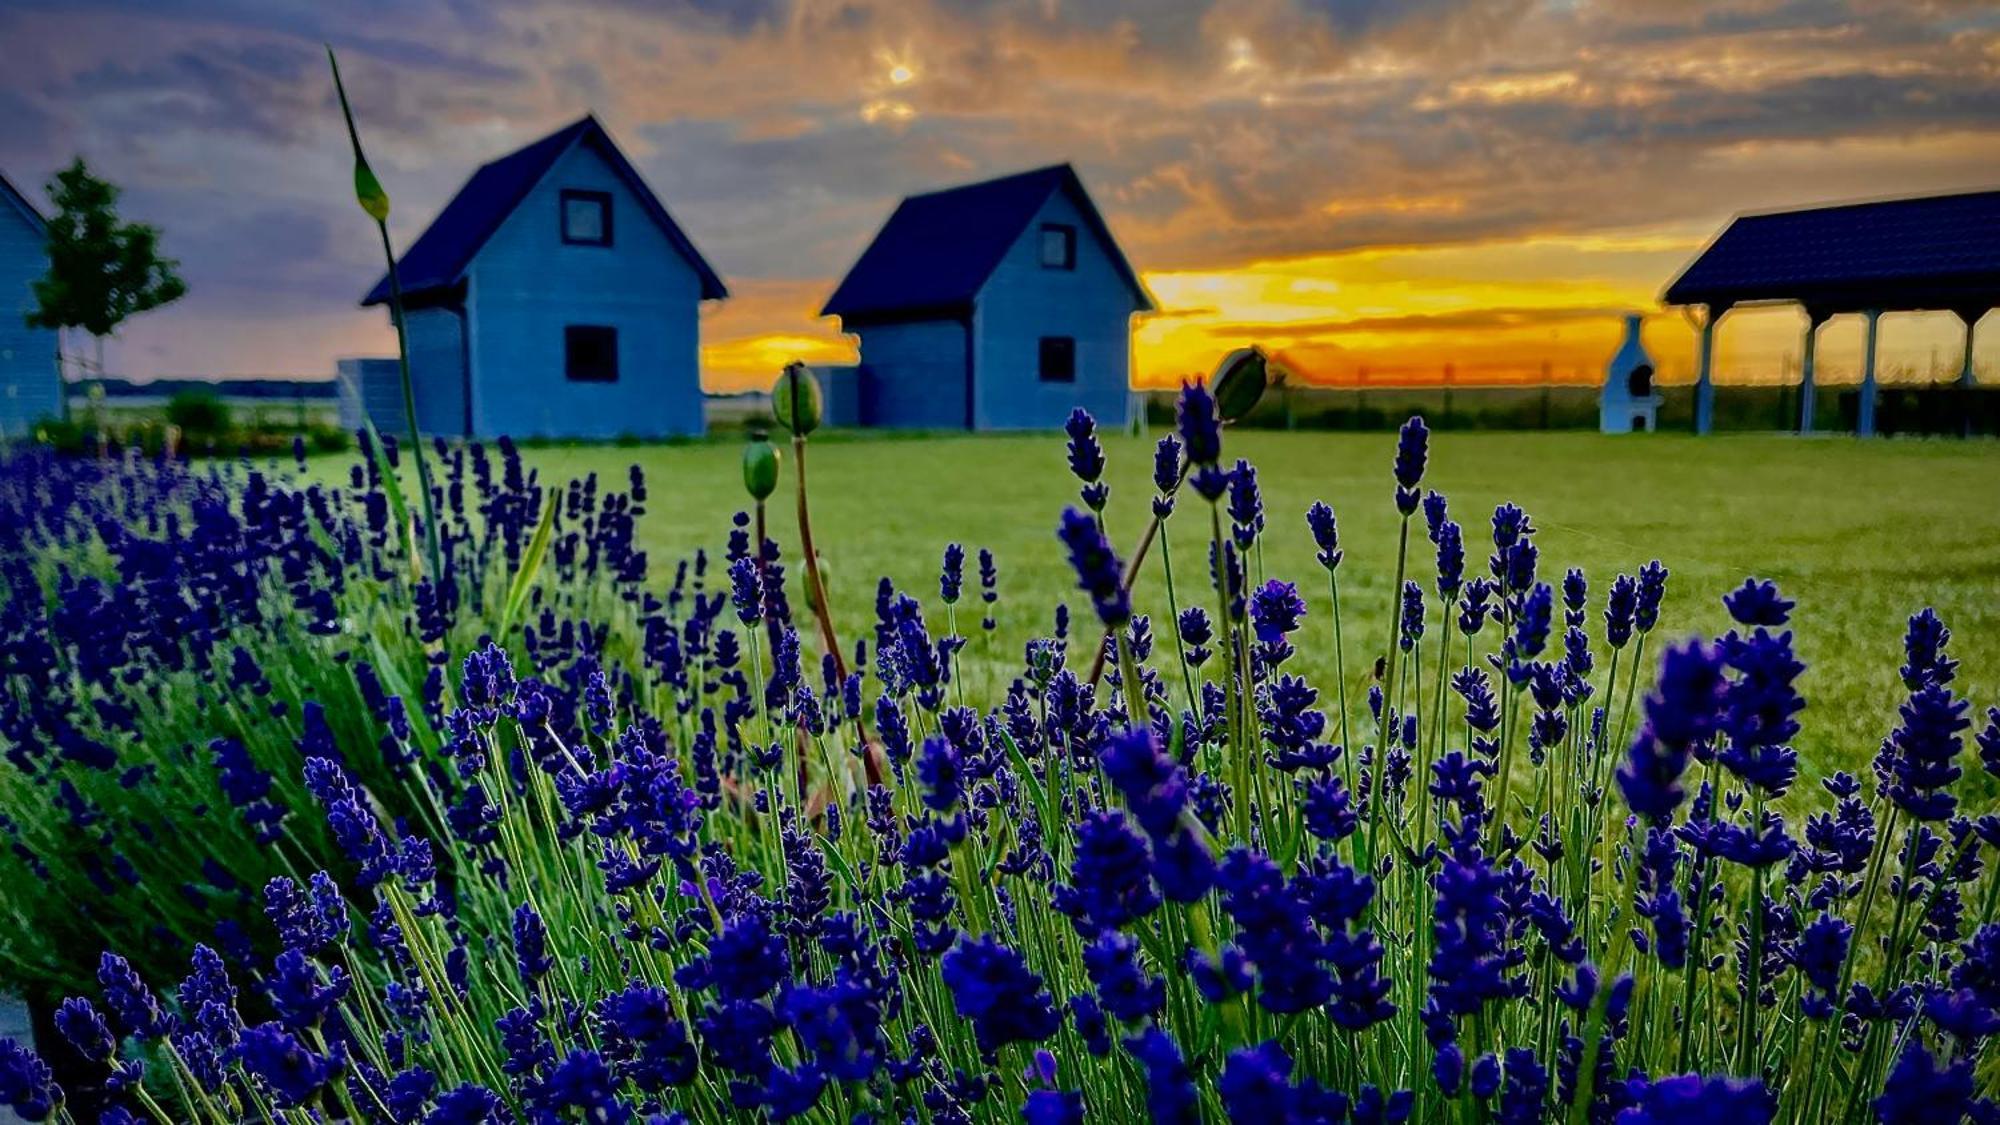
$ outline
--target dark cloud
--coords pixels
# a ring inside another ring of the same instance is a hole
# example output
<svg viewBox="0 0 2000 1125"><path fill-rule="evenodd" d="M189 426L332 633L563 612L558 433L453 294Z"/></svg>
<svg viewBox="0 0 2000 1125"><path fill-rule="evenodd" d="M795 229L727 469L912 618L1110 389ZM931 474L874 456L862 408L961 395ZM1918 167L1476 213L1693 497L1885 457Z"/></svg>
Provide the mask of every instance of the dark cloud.
<svg viewBox="0 0 2000 1125"><path fill-rule="evenodd" d="M1141 268L1209 270L1370 246L1433 245L1675 224L1708 225L1745 206L1948 185L2000 164L2000 14L1978 3L1814 0L1610 0L1574 5L1516 0L854 0L831 4L790 0L388 0L298 5L252 0L18 0L1 11L0 168L30 186L79 150L125 185L133 213L160 224L202 292L228 292L247 318L268 303L350 302L375 268L346 187L345 153L320 44L338 48L374 159L395 199L394 234L406 243L478 164L594 108L701 247L733 281L781 283L787 301L832 283L904 194L1055 161L1075 162ZM1413 322L1410 329L1506 328L1514 317L1601 316L1499 307ZM1388 317L1287 325L1286 332L1401 331ZM1929 155L1890 161L1851 155L1855 145L1926 141ZM202 325L222 323L229 307L206 304ZM1216 330L1252 333L1273 327L1232 320Z"/></svg>

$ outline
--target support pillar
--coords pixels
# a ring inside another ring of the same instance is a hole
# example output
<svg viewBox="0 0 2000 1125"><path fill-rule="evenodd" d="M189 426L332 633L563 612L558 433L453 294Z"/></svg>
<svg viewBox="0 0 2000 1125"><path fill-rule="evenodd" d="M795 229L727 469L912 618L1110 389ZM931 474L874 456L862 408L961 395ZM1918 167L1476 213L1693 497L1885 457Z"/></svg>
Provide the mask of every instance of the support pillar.
<svg viewBox="0 0 2000 1125"><path fill-rule="evenodd" d="M1803 338L1798 429L1800 434L1811 434L1814 429L1816 388L1815 373L1816 342L1819 329L1828 317L1823 313L1808 306L1806 310L1808 321Z"/></svg>
<svg viewBox="0 0 2000 1125"><path fill-rule="evenodd" d="M1708 435L1713 429L1713 365L1714 339L1718 322L1728 309L1727 305L1709 307L1703 320L1699 340L1697 382L1695 389L1695 431L1697 435Z"/></svg>
<svg viewBox="0 0 2000 1125"><path fill-rule="evenodd" d="M1974 365L1974 349L1978 324L1987 310L1974 308L1955 310L1964 325L1964 339L1961 366L1957 382L1957 406L1960 417L1961 437L1970 437L1974 430L1974 399L1973 390L1976 385Z"/></svg>
<svg viewBox="0 0 2000 1125"><path fill-rule="evenodd" d="M1857 437L1875 437L1877 350L1881 310L1871 309L1865 311L1866 324L1864 341L1863 374L1858 410Z"/></svg>
<svg viewBox="0 0 2000 1125"><path fill-rule="evenodd" d="M1974 362L1974 349L1977 327L1986 310L1980 309L1962 309L1956 311L1964 326L1964 339L1961 366L1957 384L1964 389L1970 389L1975 385Z"/></svg>

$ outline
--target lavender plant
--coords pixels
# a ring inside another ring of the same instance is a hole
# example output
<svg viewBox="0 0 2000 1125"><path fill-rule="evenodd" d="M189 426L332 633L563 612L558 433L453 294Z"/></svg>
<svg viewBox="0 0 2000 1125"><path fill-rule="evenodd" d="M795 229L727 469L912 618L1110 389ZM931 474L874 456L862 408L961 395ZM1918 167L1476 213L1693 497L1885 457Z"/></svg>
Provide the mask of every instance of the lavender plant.
<svg viewBox="0 0 2000 1125"><path fill-rule="evenodd" d="M258 939L225 926L173 973L145 975L111 952L58 1020L73 1049L102 1068L122 1120L383 1122L821 1120L1491 1121L1993 1121L2000 1009L1998 817L1971 803L1969 736L1983 771L2000 776L2000 707L1973 717L1936 614L1913 616L1900 674L1905 695L1867 781L1835 773L1806 794L1794 742L1805 709L1787 597L1753 580L1725 600L1735 627L1720 637L1656 638L1668 575L1657 563L1609 582L1599 603L1580 571L1546 578L1531 518L1509 505L1494 511L1488 573L1467 575L1465 532L1440 494L1422 492L1429 436L1406 426L1386 491L1404 522L1393 637L1354 712L1289 670L1300 646L1324 639L1294 584L1259 572L1266 516L1250 465L1227 462L1213 397L1192 384L1152 503L1164 533L1183 477L1208 505L1208 586L1164 584L1175 651L1168 657L1100 521L1110 497L1064 513L1054 528L1105 639L1106 681L1093 687L1069 626L1029 642L1002 698L967 702L953 673L957 630L933 631L921 597L884 582L852 675L824 652L815 676L774 564L737 521L724 592L684 569L663 601L633 584L642 631L539 625L517 653L479 642L449 666L435 743L417 741L404 782L444 812L440 823L392 814L371 753L387 725L364 707L309 744L280 837L322 832L334 857L256 886ZM35 1120L64 1115L64 1098L32 1051L0 1043L0 1098ZM1330 580L1345 563L1333 510L1317 504L1304 518ZM889 768L872 784L851 765L869 749L844 733L866 712ZM963 591L964 551L947 552L939 592L949 615ZM1101 476L1093 430L1072 424L1070 458ZM88 518L47 514L44 558Z"/></svg>

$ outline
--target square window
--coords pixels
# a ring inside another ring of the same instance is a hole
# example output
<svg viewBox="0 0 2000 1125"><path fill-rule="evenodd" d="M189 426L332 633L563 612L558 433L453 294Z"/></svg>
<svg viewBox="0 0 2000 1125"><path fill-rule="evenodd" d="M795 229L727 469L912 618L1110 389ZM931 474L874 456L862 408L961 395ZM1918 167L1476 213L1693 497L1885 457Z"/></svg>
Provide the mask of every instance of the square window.
<svg viewBox="0 0 2000 1125"><path fill-rule="evenodd" d="M1039 379L1045 382L1075 382L1075 340L1070 337L1042 337L1039 342Z"/></svg>
<svg viewBox="0 0 2000 1125"><path fill-rule="evenodd" d="M561 192L561 229L564 244L606 246L612 245L612 223L611 196L605 192L568 189Z"/></svg>
<svg viewBox="0 0 2000 1125"><path fill-rule="evenodd" d="M571 325L565 327L565 375L571 382L616 382L618 374L617 329L607 326Z"/></svg>
<svg viewBox="0 0 2000 1125"><path fill-rule="evenodd" d="M1044 268L1070 270L1075 269L1075 227L1061 224L1045 224L1040 227L1041 247L1041 263Z"/></svg>

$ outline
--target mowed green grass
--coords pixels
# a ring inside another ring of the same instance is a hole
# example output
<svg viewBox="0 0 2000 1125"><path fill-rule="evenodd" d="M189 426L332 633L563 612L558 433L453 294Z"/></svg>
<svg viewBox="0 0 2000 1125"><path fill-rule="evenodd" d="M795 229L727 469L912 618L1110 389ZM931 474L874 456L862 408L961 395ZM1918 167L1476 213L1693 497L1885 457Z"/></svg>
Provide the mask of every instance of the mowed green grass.
<svg viewBox="0 0 2000 1125"><path fill-rule="evenodd" d="M1672 638L1728 628L1720 597L1750 575L1774 579L1799 606L1793 615L1808 707L1798 742L1808 777L1863 768L1896 720L1903 626L1911 612L1934 605L1952 629L1959 684L1982 712L2000 699L2000 444L1984 442L1716 437L1450 433L1434 435L1426 486L1441 490L1467 533L1470 567L1484 570L1491 509L1504 500L1524 506L1538 528L1544 578L1554 582L1572 565L1590 576L1593 637L1600 633L1602 596L1612 576L1658 558L1672 571L1660 634ZM844 644L867 634L880 575L924 599L934 631L946 626L936 584L940 554L949 541L996 552L1000 576L999 629L983 636L972 562L957 625L969 635L968 684L984 702L1018 670L1023 641L1050 632L1055 603L1066 600L1082 632L1090 616L1053 534L1061 508L1077 502L1060 435L864 439L835 436L810 447L810 502ZM1346 557L1340 571L1347 672L1355 704L1387 636L1398 531L1389 471L1394 435L1230 433L1225 452L1256 464L1267 510L1262 572L1298 581L1311 605L1297 665L1332 700L1335 681L1329 593L1302 516L1316 498L1338 511ZM740 446L717 441L677 447L535 449L526 455L552 481L592 472L621 487L628 464L644 465L651 493L639 534L663 583L676 559L701 546L718 553L732 512L748 504L739 477ZM1152 438L1108 437L1112 499L1107 519L1122 556L1129 553L1148 519ZM1214 611L1206 576L1207 506L1189 492L1169 526L1178 591ZM782 486L771 502L771 527L791 564L798 560L789 448ZM1164 626L1166 603L1157 550L1135 594L1137 608ZM1429 585L1434 563L1420 516L1412 522L1411 575ZM1155 664L1172 668L1170 640L1163 632ZM1981 781L1974 792L1989 806L2000 791Z"/></svg>

